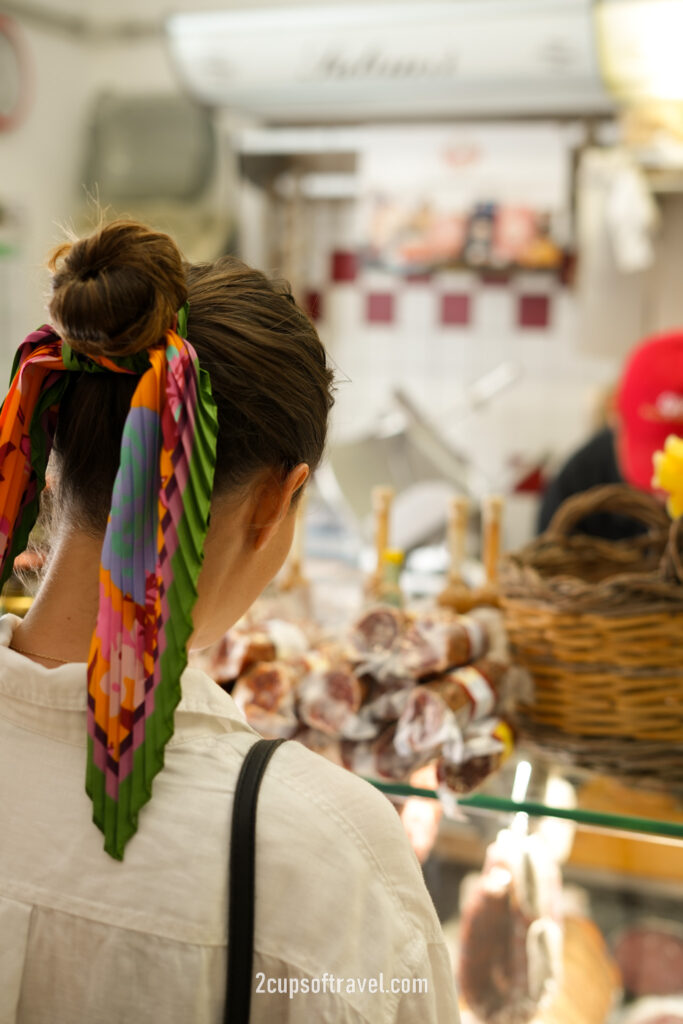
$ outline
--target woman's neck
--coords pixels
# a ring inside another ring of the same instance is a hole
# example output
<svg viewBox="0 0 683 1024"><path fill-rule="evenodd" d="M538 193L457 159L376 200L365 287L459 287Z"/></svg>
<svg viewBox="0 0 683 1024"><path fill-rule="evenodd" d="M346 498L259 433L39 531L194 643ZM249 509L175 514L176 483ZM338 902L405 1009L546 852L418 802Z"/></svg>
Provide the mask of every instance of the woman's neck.
<svg viewBox="0 0 683 1024"><path fill-rule="evenodd" d="M99 567L103 538L95 538L75 529L63 529L56 540L45 578L31 607L13 634L12 647L57 661L72 662L87 662L91 637L96 624L99 593Z"/></svg>

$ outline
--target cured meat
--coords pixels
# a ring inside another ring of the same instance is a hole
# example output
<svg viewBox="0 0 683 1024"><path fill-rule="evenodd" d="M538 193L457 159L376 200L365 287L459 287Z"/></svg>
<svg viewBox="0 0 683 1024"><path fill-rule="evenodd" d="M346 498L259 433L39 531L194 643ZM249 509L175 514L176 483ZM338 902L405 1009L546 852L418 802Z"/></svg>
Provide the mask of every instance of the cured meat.
<svg viewBox="0 0 683 1024"><path fill-rule="evenodd" d="M267 738L291 737L297 729L297 720L294 708L294 693L295 675L291 668L283 663L274 661L258 663L239 679L232 692L232 697L245 716L248 723L262 735Z"/></svg>
<svg viewBox="0 0 683 1024"><path fill-rule="evenodd" d="M460 971L460 988L463 996L478 1018L486 1024L525 1024L534 1014L536 1007L528 992L528 964L526 950L526 937L529 921L515 904L509 878L504 877L496 887L481 890L468 908L461 925L462 957Z"/></svg>
<svg viewBox="0 0 683 1024"><path fill-rule="evenodd" d="M234 681L252 665L259 662L273 661L276 657L276 649L274 643L265 631L244 631L233 627L218 643L213 651L207 668L209 673L216 682L223 684Z"/></svg>
<svg viewBox="0 0 683 1024"><path fill-rule="evenodd" d="M310 750L322 756L336 764L343 767L339 741L320 731L305 726L298 728L292 738L306 747Z"/></svg>
<svg viewBox="0 0 683 1024"><path fill-rule="evenodd" d="M459 969L460 990L469 1007L483 1024L524 1024L531 1020L542 1001L552 993L554 983L561 973L561 933L555 917L561 886L557 867L536 836L522 838L504 830L488 850L484 869L463 910L461 921L461 945Z"/></svg>
<svg viewBox="0 0 683 1024"><path fill-rule="evenodd" d="M486 617L477 614L457 616L442 610L437 610L426 614L422 613L415 618L414 627L429 644L436 655L438 662L435 671L444 671L450 668L468 664L481 658L486 654L490 643L489 629Z"/></svg>
<svg viewBox="0 0 683 1024"><path fill-rule="evenodd" d="M414 679L391 679L380 682L367 675L360 678L366 687L367 696L360 711L359 715L364 721L376 723L375 735L381 731L384 726L397 721L415 687Z"/></svg>
<svg viewBox="0 0 683 1024"><path fill-rule="evenodd" d="M222 685L234 685L233 696L251 725L267 737L288 737L296 733L318 748L321 735L344 742L344 758L357 773L403 781L417 768L441 758L441 781L456 792L468 791L501 762L505 746L494 736L471 730L494 712L508 665L499 656L483 655L490 648L500 654L491 617L475 611L471 616L458 616L444 609L408 611L388 605L375 605L363 613L345 636L327 635L305 622L283 621L271 611L240 621L214 650L209 670ZM489 731L495 733L499 723L494 722ZM459 664L476 657L474 664Z"/></svg>
<svg viewBox="0 0 683 1024"><path fill-rule="evenodd" d="M476 722L491 715L497 706L508 669L507 664L491 659L482 659L477 663L455 669L445 674L438 680L424 685L424 687L440 697L455 716L459 726L463 730L472 722Z"/></svg>
<svg viewBox="0 0 683 1024"><path fill-rule="evenodd" d="M618 1017L615 1024L683 1024L683 997L679 996L668 997L652 997L639 999L628 1008L623 1015Z"/></svg>
<svg viewBox="0 0 683 1024"><path fill-rule="evenodd" d="M304 632L296 624L273 618L250 624L245 620L231 628L213 649L207 668L208 673L220 684L232 682L245 673L256 663L278 660L292 660L305 654L310 646L309 642Z"/></svg>
<svg viewBox="0 0 683 1024"><path fill-rule="evenodd" d="M420 756L414 755L406 757L400 755L394 745L395 725L390 725L372 742L365 741L361 742L343 741L341 746L342 758L345 767L360 775L394 781L405 781L416 769L424 764L425 760Z"/></svg>
<svg viewBox="0 0 683 1024"><path fill-rule="evenodd" d="M379 606L366 613L354 626L350 640L352 657L359 665L361 673L370 674L380 682L407 679L418 680L441 673L454 666L463 665L482 656L488 648L489 640L487 623L472 616L459 617L447 612L437 610L429 613L407 614L390 606Z"/></svg>
<svg viewBox="0 0 683 1024"><path fill-rule="evenodd" d="M353 651L358 660L364 660L368 655L390 650L400 633L405 623L405 616L399 609L389 606L378 606L366 612L355 624L352 630L350 639Z"/></svg>
<svg viewBox="0 0 683 1024"><path fill-rule="evenodd" d="M391 606L377 606L366 613L354 626L349 639L349 652L359 677L368 677L381 687L391 690L401 689L409 682L415 682L418 670L431 672L438 661L434 651L426 640L415 631L403 612Z"/></svg>
<svg viewBox="0 0 683 1024"><path fill-rule="evenodd" d="M439 692L427 686L417 686L408 694L406 706L397 721L394 743L399 754L407 758L414 756L432 759L437 757L445 744L462 743L462 734L456 718Z"/></svg>
<svg viewBox="0 0 683 1024"><path fill-rule="evenodd" d="M297 694L297 707L299 718L310 727L332 736L338 737L344 735L345 727L357 714L360 709L364 694L367 688L348 665L334 665L322 671L308 673L299 683Z"/></svg>
<svg viewBox="0 0 683 1024"><path fill-rule="evenodd" d="M601 932L591 920L581 916L567 916L563 923L563 943L562 976L555 990L533 1018L533 1024L605 1024L609 1020L616 1024L611 1014L620 993L620 980L617 968L610 955Z"/></svg>
<svg viewBox="0 0 683 1024"><path fill-rule="evenodd" d="M313 646L317 646L317 630L311 621L292 622L279 618L270 617L263 622L263 629L275 646L278 659L289 660L306 654Z"/></svg>
<svg viewBox="0 0 683 1024"><path fill-rule="evenodd" d="M461 760L459 754L464 744L463 736L470 723L490 716L494 710L501 685L507 670L506 664L483 658L477 665L460 667L451 671L436 681L418 686L408 695L406 705L399 717L395 742L400 753L408 755L410 751L429 753L436 757L445 745L450 760Z"/></svg>
<svg viewBox="0 0 683 1024"><path fill-rule="evenodd" d="M468 794L479 785L506 760L512 751L514 744L514 736L510 725L502 719L490 718L471 725L464 737L462 744L454 744L449 750L445 747L436 767L438 782L449 790L460 795Z"/></svg>
<svg viewBox="0 0 683 1024"><path fill-rule="evenodd" d="M625 929L618 937L614 945L614 954L621 972L625 990L633 996L675 995L683 992L683 927L671 921L644 920Z"/></svg>
<svg viewBox="0 0 683 1024"><path fill-rule="evenodd" d="M404 631L396 640L392 649L391 671L397 678L409 678L415 680L443 671L447 666L447 638L444 633L427 629L419 623L409 623Z"/></svg>

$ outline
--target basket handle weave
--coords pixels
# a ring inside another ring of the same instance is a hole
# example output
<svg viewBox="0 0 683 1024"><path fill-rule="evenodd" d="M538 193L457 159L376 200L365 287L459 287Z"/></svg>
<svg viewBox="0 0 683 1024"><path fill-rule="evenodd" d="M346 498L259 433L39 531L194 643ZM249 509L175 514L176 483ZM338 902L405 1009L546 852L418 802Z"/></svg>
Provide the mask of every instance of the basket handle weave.
<svg viewBox="0 0 683 1024"><path fill-rule="evenodd" d="M546 530L546 536L564 537L570 534L576 525L589 515L605 512L623 514L641 522L651 530L669 530L671 522L665 508L651 495L624 484L610 484L595 487L567 498L554 514Z"/></svg>
<svg viewBox="0 0 683 1024"><path fill-rule="evenodd" d="M666 579L673 582L683 583L683 518L679 518L671 524L669 537L662 561L661 568Z"/></svg>

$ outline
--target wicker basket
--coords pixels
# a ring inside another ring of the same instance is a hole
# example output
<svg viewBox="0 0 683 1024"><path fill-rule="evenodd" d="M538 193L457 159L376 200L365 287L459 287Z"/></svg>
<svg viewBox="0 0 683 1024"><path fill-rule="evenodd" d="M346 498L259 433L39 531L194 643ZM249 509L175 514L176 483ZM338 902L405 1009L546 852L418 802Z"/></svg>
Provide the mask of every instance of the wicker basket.
<svg viewBox="0 0 683 1024"><path fill-rule="evenodd" d="M533 703L518 707L518 726L527 739L578 765L649 782L656 781L683 788L683 523L671 523L664 509L650 496L619 484L596 488L567 500L557 512L545 534L518 552L507 556L501 570L501 595L514 659L530 671L536 685ZM586 515L608 511L641 520L647 530L629 541L607 541L571 532Z"/></svg>

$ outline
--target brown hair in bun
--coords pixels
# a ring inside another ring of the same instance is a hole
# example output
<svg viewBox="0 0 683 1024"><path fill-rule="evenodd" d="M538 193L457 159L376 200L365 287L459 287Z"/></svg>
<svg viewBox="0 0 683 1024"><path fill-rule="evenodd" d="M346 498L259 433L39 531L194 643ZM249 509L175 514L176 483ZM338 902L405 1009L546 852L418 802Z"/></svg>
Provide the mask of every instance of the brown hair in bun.
<svg viewBox="0 0 683 1024"><path fill-rule="evenodd" d="M187 299L187 289L181 255L171 237L134 222L117 221L80 240L62 244L52 254L48 265L53 272L52 293L49 309L54 326L65 341L80 353L93 356L123 357L142 351L159 342L172 324L174 315Z"/></svg>
<svg viewBox="0 0 683 1024"><path fill-rule="evenodd" d="M189 296L188 337L208 375L219 418L214 493L233 493L260 472L269 470L283 476L299 462L306 462L313 472L323 455L334 380L324 348L312 322L296 305L286 282L273 281L232 255L201 265L182 264L171 239L136 223L117 222L78 242L63 247L52 257L56 271L51 312L65 339L80 352L123 355L157 342L177 310ZM65 516L98 536L105 530L119 461L122 431L138 379L134 374L72 372L60 406L54 446L57 474L54 493L60 518Z"/></svg>

